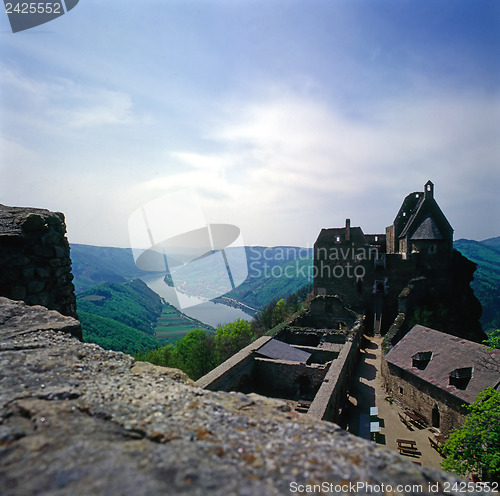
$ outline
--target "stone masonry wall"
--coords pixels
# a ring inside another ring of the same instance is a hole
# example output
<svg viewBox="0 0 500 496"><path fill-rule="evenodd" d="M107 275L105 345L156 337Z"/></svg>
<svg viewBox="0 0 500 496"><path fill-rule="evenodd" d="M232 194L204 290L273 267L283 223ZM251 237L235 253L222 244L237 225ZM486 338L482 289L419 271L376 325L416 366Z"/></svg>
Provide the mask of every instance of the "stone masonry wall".
<svg viewBox="0 0 500 496"><path fill-rule="evenodd" d="M0 204L0 295L15 300L22 300L30 305L41 305L69 316L76 316L76 301L71 270L70 249L66 235L66 228L63 214L42 209L9 207Z"/></svg>
<svg viewBox="0 0 500 496"><path fill-rule="evenodd" d="M439 425L439 429L444 436L448 437L455 428L460 428L464 424L467 411L464 407L464 402L397 367L382 360L382 375L387 393L397 402L403 406L420 414L432 425L432 412L435 404L438 408L440 420Z"/></svg>

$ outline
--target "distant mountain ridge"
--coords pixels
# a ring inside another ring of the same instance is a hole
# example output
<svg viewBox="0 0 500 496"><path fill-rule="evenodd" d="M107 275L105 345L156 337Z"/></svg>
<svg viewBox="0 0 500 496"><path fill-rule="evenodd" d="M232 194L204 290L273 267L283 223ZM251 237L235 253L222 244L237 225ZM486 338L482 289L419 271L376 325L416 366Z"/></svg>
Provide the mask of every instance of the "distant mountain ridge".
<svg viewBox="0 0 500 496"><path fill-rule="evenodd" d="M454 242L454 247L464 255L478 265L471 286L476 296L481 302L483 309L481 321L484 330L488 333L495 329L500 328L500 236L479 241L464 239L460 239Z"/></svg>
<svg viewBox="0 0 500 496"><path fill-rule="evenodd" d="M72 264L72 272L74 276L74 284L77 293L83 291L103 282L111 282L124 283L147 273L136 267L131 248L105 247L81 244L70 244Z"/></svg>

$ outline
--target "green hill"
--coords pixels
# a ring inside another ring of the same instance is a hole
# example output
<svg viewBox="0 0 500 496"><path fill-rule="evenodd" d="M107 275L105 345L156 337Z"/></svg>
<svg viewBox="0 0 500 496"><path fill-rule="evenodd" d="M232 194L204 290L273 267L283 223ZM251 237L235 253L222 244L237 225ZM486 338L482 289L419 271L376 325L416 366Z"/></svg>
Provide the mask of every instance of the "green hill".
<svg viewBox="0 0 500 496"><path fill-rule="evenodd" d="M483 309L481 320L484 329L487 333L495 329L500 328L500 237L485 240L480 242L472 240L463 239L457 240L454 244L455 248L468 258L478 264L471 286L476 296L481 302Z"/></svg>
<svg viewBox="0 0 500 496"><path fill-rule="evenodd" d="M102 283L77 295L77 312L85 312L114 320L153 336L157 320L162 310L162 299L150 289L143 281L137 279L130 282L121 284L110 282Z"/></svg>
<svg viewBox="0 0 500 496"><path fill-rule="evenodd" d="M77 295L77 312L82 325L84 340L97 343L104 347L118 351L125 351L132 352L159 347L160 343L155 336L155 327L162 310L162 299L140 280L136 279L130 282L124 283L108 282L100 284Z"/></svg>
<svg viewBox="0 0 500 496"><path fill-rule="evenodd" d="M247 248L248 276L244 283L225 295L226 297L233 298L256 309L261 309L273 299L286 297L294 293L307 284L312 283L312 249L286 246L268 247L261 247L253 246Z"/></svg>
<svg viewBox="0 0 500 496"><path fill-rule="evenodd" d="M107 349L129 353L135 353L139 351L145 351L156 348L162 345L157 339L113 319L82 311L77 314L82 325L83 337L84 341L95 343Z"/></svg>
<svg viewBox="0 0 500 496"><path fill-rule="evenodd" d="M74 282L77 293L83 291L103 282L111 282L124 283L147 273L138 269L135 264L131 249L125 248L104 247L78 244L71 244L72 272L74 276Z"/></svg>

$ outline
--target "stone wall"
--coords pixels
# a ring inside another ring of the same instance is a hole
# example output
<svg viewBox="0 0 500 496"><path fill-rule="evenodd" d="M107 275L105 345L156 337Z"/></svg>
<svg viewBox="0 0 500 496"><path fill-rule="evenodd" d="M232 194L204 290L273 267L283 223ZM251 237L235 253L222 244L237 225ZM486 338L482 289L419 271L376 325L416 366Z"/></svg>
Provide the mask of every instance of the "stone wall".
<svg viewBox="0 0 500 496"><path fill-rule="evenodd" d="M15 300L21 300L31 305L41 305L58 311L64 315L76 316L76 301L71 270L70 249L68 241L65 236L66 228L63 214L41 209L9 207L0 205L0 295Z"/></svg>
<svg viewBox="0 0 500 496"><path fill-rule="evenodd" d="M327 367L320 365L310 365L282 360L275 360L263 358L255 358L255 366L251 379L255 387L254 391L258 393L266 396L283 398L308 397L312 400L319 388L324 378L327 371Z"/></svg>
<svg viewBox="0 0 500 496"><path fill-rule="evenodd" d="M0 477L3 496L24 496L30 494L69 496L88 494L165 496L184 494L205 496L232 495L260 496L310 493L371 495L380 494L459 495L451 489L459 479L436 469L418 466L382 446L354 436L333 424L291 411L283 402L252 395L208 391L198 387L181 372L134 361L129 355L105 350L94 344L82 343L69 334L78 334L79 322L44 308L0 298ZM446 493L444 483L451 484Z"/></svg>
<svg viewBox="0 0 500 496"><path fill-rule="evenodd" d="M447 437L456 428L463 426L466 416L468 412L464 406L464 402L448 393L393 365L382 359L382 376L387 393L398 403L405 407L418 413L424 417L431 426L439 427L441 434ZM436 409L439 414L439 426L434 425L433 413Z"/></svg>
<svg viewBox="0 0 500 496"><path fill-rule="evenodd" d="M253 352L261 347L273 337L269 336L263 336L244 348L201 378L197 382L198 386L214 391L230 391L241 390L242 382L245 387L247 382L253 375L255 363Z"/></svg>
<svg viewBox="0 0 500 496"><path fill-rule="evenodd" d="M359 359L359 353L364 327L360 322L353 330L351 338L344 344L340 353L337 359L333 361L317 394L309 409L308 414L320 420L337 421L341 410L346 400L348 389L350 388L355 368Z"/></svg>

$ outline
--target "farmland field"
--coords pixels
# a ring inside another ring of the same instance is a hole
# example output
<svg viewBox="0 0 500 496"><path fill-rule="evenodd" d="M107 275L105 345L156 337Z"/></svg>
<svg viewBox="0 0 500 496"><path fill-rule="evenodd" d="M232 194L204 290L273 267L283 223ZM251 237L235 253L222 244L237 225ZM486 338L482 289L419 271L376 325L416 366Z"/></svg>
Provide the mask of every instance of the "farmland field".
<svg viewBox="0 0 500 496"><path fill-rule="evenodd" d="M165 304L162 308L162 315L158 318L155 330L156 338L164 344L175 343L181 339L192 330L201 328L210 331L214 331L211 327L185 315L170 304Z"/></svg>

